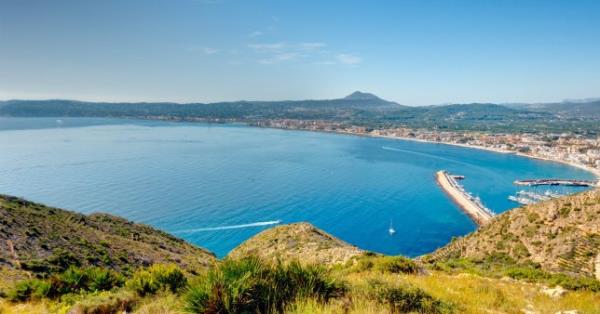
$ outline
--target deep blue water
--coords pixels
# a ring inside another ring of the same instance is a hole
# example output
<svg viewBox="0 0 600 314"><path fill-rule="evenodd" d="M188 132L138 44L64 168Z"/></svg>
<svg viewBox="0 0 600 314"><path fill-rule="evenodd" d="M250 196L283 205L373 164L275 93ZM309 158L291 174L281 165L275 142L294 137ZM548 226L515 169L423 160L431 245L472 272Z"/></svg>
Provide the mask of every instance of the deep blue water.
<svg viewBox="0 0 600 314"><path fill-rule="evenodd" d="M562 164L447 145L308 132L264 129L232 125L217 125L109 119L41 118L0 118L0 193L20 196L51 205L87 213L100 211L111 213L158 227L223 256L231 249L276 221L284 223L307 221L348 242L372 251L413 256L429 252L445 244L453 237L473 231L476 227L448 198L435 183L434 173L445 168L453 173L465 175L464 185L497 213L515 207L506 197L518 190L512 183L515 179L550 177L592 179L592 174ZM394 237L387 234L391 220L397 232Z"/></svg>

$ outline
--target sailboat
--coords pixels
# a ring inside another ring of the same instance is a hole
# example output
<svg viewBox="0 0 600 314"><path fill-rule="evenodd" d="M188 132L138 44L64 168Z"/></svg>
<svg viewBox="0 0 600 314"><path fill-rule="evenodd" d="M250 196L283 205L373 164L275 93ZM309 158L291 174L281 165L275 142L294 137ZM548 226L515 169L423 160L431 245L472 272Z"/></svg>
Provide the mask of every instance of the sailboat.
<svg viewBox="0 0 600 314"><path fill-rule="evenodd" d="M390 226L388 230L388 231L390 235L394 235L396 232L394 228L393 227L391 219L390 221Z"/></svg>

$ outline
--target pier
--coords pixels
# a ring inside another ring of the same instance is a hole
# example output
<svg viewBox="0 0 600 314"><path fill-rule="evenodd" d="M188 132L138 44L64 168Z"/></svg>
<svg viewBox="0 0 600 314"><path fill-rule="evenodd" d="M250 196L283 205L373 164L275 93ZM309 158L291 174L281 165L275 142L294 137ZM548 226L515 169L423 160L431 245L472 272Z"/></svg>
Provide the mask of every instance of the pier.
<svg viewBox="0 0 600 314"><path fill-rule="evenodd" d="M598 182L586 180L581 180L559 179L529 179L527 180L517 180L513 182L515 185L524 186L540 186L544 185L557 186L566 186L593 187L598 186Z"/></svg>
<svg viewBox="0 0 600 314"><path fill-rule="evenodd" d="M456 176L449 174L447 171L443 170L436 173L436 180L441 187L474 222L481 226L490 221L495 215L492 211L484 206L478 198L473 196L464 189L465 188L456 181L465 177L461 176Z"/></svg>

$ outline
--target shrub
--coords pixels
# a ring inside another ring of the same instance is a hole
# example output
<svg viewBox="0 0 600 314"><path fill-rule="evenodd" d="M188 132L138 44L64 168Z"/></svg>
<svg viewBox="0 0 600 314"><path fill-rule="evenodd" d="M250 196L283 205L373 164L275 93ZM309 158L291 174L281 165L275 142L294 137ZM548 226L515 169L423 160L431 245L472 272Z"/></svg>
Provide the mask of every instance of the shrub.
<svg viewBox="0 0 600 314"><path fill-rule="evenodd" d="M122 290L115 292L104 292L90 296L76 302L69 311L68 313L75 314L93 313L97 314L108 313L128 313L132 312L135 306L139 301L136 294L129 291Z"/></svg>
<svg viewBox="0 0 600 314"><path fill-rule="evenodd" d="M574 277L563 274L554 274L549 278L548 282L553 285L559 285L567 289L572 290L587 290L595 292L600 292L600 281L593 278L587 277Z"/></svg>
<svg viewBox="0 0 600 314"><path fill-rule="evenodd" d="M26 301L31 299L52 298L56 298L69 293L76 293L82 291L88 292L108 290L122 285L122 277L113 271L97 268L93 268L83 269L75 267L71 267L62 273L54 275L46 279L35 279L20 281L15 284L13 288L8 291L8 299L14 301Z"/></svg>
<svg viewBox="0 0 600 314"><path fill-rule="evenodd" d="M374 270L382 272L399 273L413 274L418 272L419 268L417 264L408 258L400 256L383 256L371 254L364 254L357 259L357 263L353 266L351 266L350 271L363 271Z"/></svg>
<svg viewBox="0 0 600 314"><path fill-rule="evenodd" d="M260 313L283 312L285 306L296 299L311 298L325 302L344 291L343 288L328 277L324 269L313 266L303 266L296 262L285 265L281 263L271 264L265 264L255 257L249 257L238 260L226 260L216 268L210 271L196 283L191 285L185 298L187 310L194 313Z"/></svg>
<svg viewBox="0 0 600 314"><path fill-rule="evenodd" d="M514 266L505 270L505 274L510 277L516 279L525 280L531 282L542 282L551 285L559 285L566 289L573 290L587 290L596 292L600 291L600 281L589 277L575 277L560 273L551 273L543 271L539 267L525 266Z"/></svg>
<svg viewBox="0 0 600 314"><path fill-rule="evenodd" d="M113 287L122 286L123 282L123 278L118 274L110 270L95 267L87 270L86 273L87 276L86 289L90 291L100 291L109 290L113 288Z"/></svg>
<svg viewBox="0 0 600 314"><path fill-rule="evenodd" d="M375 268L385 272L385 271L393 273L403 273L410 274L417 273L418 267L413 261L407 258L400 256L392 257L386 256L380 259L379 263L377 263Z"/></svg>
<svg viewBox="0 0 600 314"><path fill-rule="evenodd" d="M26 280L17 282L11 289L6 292L7 299L14 302L25 301L29 300L32 294L35 289L35 280Z"/></svg>
<svg viewBox="0 0 600 314"><path fill-rule="evenodd" d="M437 299L422 290L418 288L406 285L392 286L376 281L370 281L370 292L379 302L388 306L391 313L421 313L428 314L449 313L453 312L453 306Z"/></svg>
<svg viewBox="0 0 600 314"><path fill-rule="evenodd" d="M174 293L178 292L179 290L187 285L187 279L181 270L175 265L171 265L155 264L148 268L136 272L126 285L141 296L144 296L149 294L153 294L161 290L169 290Z"/></svg>

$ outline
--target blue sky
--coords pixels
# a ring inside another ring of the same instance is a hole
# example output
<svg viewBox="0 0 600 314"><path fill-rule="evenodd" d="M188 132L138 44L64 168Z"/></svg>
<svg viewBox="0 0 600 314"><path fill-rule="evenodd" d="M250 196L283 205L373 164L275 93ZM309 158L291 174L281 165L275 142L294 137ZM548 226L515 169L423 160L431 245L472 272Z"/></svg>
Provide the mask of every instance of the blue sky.
<svg viewBox="0 0 600 314"><path fill-rule="evenodd" d="M577 98L600 97L600 1L457 0L437 1L327 1L143 0L52 1L0 0L0 99L24 98L31 99L60 98L88 100L205 102L239 100L321 99L341 97L355 90L367 91L407 105L421 105L457 102L541 102Z"/></svg>

